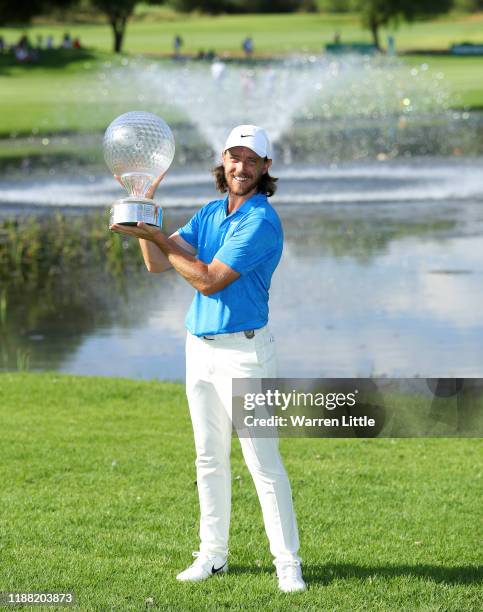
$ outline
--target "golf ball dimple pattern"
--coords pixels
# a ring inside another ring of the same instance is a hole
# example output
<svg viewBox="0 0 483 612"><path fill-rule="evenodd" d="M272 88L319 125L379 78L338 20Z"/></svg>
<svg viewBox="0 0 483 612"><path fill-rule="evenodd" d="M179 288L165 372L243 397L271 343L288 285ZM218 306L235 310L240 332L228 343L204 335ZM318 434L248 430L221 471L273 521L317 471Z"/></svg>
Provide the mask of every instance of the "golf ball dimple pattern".
<svg viewBox="0 0 483 612"><path fill-rule="evenodd" d="M105 160L112 173L121 176L126 173L135 172L149 173L157 176L166 171L171 164L174 156L175 148L174 137L170 128L166 122L155 114L143 111L131 111L117 117L108 127L105 133L103 143Z"/></svg>

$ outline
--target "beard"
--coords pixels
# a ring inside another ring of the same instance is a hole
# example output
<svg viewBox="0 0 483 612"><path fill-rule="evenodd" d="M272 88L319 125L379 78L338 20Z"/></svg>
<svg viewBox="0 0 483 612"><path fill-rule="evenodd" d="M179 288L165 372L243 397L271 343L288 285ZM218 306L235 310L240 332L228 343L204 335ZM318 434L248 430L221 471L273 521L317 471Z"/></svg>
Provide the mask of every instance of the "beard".
<svg viewBox="0 0 483 612"><path fill-rule="evenodd" d="M247 180L241 182L237 181L234 177L234 175L225 175L225 177L228 188L229 193L234 195L241 196L246 195L252 191L256 188L259 182L261 175L254 177L250 177L246 175L240 175Z"/></svg>

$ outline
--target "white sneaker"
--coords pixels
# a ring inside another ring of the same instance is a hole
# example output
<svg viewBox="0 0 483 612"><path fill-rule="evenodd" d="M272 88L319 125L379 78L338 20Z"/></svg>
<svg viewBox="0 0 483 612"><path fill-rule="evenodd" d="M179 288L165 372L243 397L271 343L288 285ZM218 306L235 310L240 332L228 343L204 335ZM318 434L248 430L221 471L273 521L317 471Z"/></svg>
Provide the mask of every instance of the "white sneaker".
<svg viewBox="0 0 483 612"><path fill-rule="evenodd" d="M279 584L279 587L282 592L288 592L305 591L307 587L302 577L301 568L301 563L297 560L290 560L292 561L280 562L275 562Z"/></svg>
<svg viewBox="0 0 483 612"><path fill-rule="evenodd" d="M216 556L208 556L196 551L192 553L196 559L191 566L177 575L176 579L180 581L198 582L220 574L220 575L227 572L228 568L227 558Z"/></svg>

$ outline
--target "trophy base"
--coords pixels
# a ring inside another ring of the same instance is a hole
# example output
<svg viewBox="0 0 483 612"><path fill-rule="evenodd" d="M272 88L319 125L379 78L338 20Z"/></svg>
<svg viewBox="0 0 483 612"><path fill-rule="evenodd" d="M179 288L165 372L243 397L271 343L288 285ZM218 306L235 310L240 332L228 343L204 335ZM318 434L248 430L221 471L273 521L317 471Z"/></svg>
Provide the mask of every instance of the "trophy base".
<svg viewBox="0 0 483 612"><path fill-rule="evenodd" d="M162 228L162 209L155 204L153 200L146 198L133 196L115 201L110 210L110 216L109 225L116 224L135 226L138 222L143 222L149 225Z"/></svg>

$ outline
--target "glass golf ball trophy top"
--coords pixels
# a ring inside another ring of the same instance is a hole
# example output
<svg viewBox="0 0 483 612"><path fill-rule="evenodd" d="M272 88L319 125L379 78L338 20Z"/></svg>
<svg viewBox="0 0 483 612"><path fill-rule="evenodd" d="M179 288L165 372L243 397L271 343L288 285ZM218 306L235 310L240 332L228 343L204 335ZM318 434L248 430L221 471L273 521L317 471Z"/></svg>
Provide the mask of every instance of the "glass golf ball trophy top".
<svg viewBox="0 0 483 612"><path fill-rule="evenodd" d="M165 173L171 165L175 150L175 143L171 129L164 120L152 113L141 111L132 111L118 116L108 127L104 136L103 147L105 160L112 173L120 177L120 181L130 195L114 202L110 211L110 224L136 225L139 221L158 227L162 227L162 210L146 194L154 181Z"/></svg>

